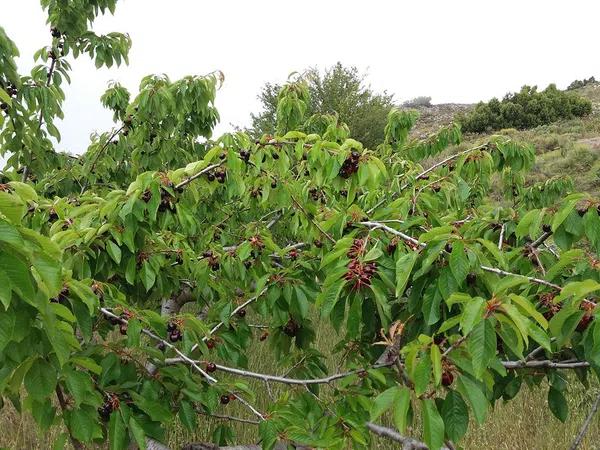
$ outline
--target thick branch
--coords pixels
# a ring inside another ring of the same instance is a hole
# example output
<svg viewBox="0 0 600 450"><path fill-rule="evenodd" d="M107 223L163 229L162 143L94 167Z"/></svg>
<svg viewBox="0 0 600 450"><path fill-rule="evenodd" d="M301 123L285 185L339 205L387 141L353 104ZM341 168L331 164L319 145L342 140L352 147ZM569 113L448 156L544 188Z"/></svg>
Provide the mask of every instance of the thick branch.
<svg viewBox="0 0 600 450"><path fill-rule="evenodd" d="M568 369L585 368L590 366L589 362L584 361L566 362L557 362L549 360L532 360L528 361L501 361L502 365L507 369L511 370L525 368L540 368L563 369Z"/></svg>

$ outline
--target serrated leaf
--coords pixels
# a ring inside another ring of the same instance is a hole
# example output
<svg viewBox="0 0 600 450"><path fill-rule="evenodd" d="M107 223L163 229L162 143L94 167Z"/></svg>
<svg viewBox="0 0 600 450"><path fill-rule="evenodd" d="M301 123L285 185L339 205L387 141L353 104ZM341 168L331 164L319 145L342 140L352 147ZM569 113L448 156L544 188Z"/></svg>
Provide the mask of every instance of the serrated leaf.
<svg viewBox="0 0 600 450"><path fill-rule="evenodd" d="M441 417L433 400L429 399L425 399L421 401L422 405L423 419L423 434L425 442L431 450L436 450L441 448L444 442L444 435L445 431L444 422Z"/></svg>
<svg viewBox="0 0 600 450"><path fill-rule="evenodd" d="M446 434L451 441L458 442L465 435L468 428L469 420L469 414L468 407L459 392L450 389L442 405L441 412L444 421Z"/></svg>
<svg viewBox="0 0 600 450"><path fill-rule="evenodd" d="M487 368L490 361L495 357L496 351L496 332L489 318L475 325L470 334L467 343L472 362L474 373L477 378L481 378L482 375Z"/></svg>
<svg viewBox="0 0 600 450"><path fill-rule="evenodd" d="M395 267L396 273L396 292L395 290L396 297L400 297L403 293L405 289L413 268L418 256L418 252L411 252L401 256L397 259Z"/></svg>

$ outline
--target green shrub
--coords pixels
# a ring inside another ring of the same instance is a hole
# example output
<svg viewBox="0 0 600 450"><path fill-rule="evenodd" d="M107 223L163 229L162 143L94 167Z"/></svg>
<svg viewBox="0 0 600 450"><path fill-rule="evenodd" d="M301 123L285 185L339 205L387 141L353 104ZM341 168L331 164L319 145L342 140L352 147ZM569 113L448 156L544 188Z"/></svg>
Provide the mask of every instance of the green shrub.
<svg viewBox="0 0 600 450"><path fill-rule="evenodd" d="M506 128L527 129L554 122L560 119L570 119L584 116L592 112L592 105L590 101L572 92L559 91L552 83L544 91L538 92L537 87L524 86L518 93L509 93L501 101L495 98L486 103L480 102L472 112L458 117L464 131L478 133Z"/></svg>

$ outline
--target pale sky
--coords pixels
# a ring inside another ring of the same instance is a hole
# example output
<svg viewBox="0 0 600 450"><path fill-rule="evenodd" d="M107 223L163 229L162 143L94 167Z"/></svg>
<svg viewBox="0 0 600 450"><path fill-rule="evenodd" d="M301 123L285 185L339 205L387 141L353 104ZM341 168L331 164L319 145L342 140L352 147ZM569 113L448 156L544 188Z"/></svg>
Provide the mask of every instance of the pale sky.
<svg viewBox="0 0 600 450"><path fill-rule="evenodd" d="M536 84L542 88L552 81L564 88L573 80L600 74L599 33L600 2L596 0L436 0L402 1L306 0L302 1L272 0L239 1L229 0L202 1L194 0L119 0L115 16L102 16L94 25L95 32L128 31L133 41L129 66L98 70L86 56L73 63L72 84L66 89L65 120L59 126L63 139L57 148L79 154L86 149L90 132L108 130L112 126L110 113L102 108L99 99L109 80L118 80L135 94L140 78L151 73L166 73L172 80L189 74L205 74L217 69L225 73L225 83L217 95L217 106L222 117L215 134L230 130L232 125L249 125L251 112L258 110L257 94L265 81L283 82L290 72L311 66L326 67L338 61L367 71L371 86L376 90L386 90L400 101L420 95L432 96L434 103L453 102L476 102L519 89L524 84ZM22 73L33 66L33 52L51 41L39 0L0 0L0 24L22 51L19 63Z"/></svg>

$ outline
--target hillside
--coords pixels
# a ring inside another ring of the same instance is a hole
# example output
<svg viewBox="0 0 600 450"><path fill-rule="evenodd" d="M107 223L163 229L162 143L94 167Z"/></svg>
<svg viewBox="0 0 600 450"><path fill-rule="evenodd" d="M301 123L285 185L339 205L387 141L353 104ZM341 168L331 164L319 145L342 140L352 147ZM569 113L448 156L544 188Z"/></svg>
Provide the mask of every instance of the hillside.
<svg viewBox="0 0 600 450"><path fill-rule="evenodd" d="M592 101L594 113L582 119L563 120L547 125L528 130L505 129L495 133L534 144L538 155L535 168L529 176L529 182L542 181L556 175L571 175L578 189L596 194L600 193L600 83L595 83L573 91ZM421 115L412 133L415 138L424 137L442 126L451 122L458 113L468 111L476 105L447 103L416 108ZM490 135L482 134L466 134L461 148L486 139Z"/></svg>

